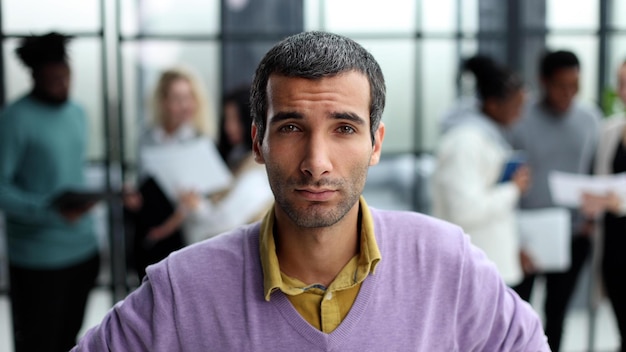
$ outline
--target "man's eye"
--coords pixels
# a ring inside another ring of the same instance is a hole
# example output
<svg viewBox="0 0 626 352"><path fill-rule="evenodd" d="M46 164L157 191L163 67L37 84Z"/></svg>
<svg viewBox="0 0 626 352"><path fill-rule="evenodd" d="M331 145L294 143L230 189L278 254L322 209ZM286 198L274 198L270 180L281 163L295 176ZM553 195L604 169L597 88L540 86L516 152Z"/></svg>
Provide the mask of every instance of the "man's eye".
<svg viewBox="0 0 626 352"><path fill-rule="evenodd" d="M340 133L347 134L352 134L356 132L356 131L353 127L345 125L346 126L342 126L338 129Z"/></svg>
<svg viewBox="0 0 626 352"><path fill-rule="evenodd" d="M298 128L294 125L285 125L280 128L280 132L294 132L298 131Z"/></svg>

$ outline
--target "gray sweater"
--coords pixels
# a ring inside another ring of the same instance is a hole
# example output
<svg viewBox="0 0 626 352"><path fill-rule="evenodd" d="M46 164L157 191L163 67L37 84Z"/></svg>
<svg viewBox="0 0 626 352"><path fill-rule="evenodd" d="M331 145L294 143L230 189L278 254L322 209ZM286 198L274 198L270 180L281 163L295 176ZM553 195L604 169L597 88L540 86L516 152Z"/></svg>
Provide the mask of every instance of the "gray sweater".
<svg viewBox="0 0 626 352"><path fill-rule="evenodd" d="M599 109L574 102L572 106L566 113L558 115L548 110L540 101L535 101L528 104L521 119L511 130L511 144L514 148L527 152L528 162L532 173L531 186L527 193L521 198L521 208L528 209L554 206L551 196L548 183L548 175L550 171L560 171L574 173L590 173L593 159L598 140L600 123L602 115ZM575 211L573 215L574 227L581 220Z"/></svg>

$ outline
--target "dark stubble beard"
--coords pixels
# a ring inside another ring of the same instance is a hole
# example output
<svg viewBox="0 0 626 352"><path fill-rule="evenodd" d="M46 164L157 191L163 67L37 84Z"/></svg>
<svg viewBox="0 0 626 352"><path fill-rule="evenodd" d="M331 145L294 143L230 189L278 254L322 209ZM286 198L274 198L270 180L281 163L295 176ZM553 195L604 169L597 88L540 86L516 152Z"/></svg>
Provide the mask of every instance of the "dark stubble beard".
<svg viewBox="0 0 626 352"><path fill-rule="evenodd" d="M304 175L298 179L291 178L282 183L275 180L280 180L280 173L276 168L266 165L269 179L274 181L270 183L277 204L297 226L305 228L320 228L332 226L342 220L346 215L358 201L363 189L365 183L367 172L367 167L360 167L353 171L353 177L349 179L355 182L349 182L346 180L336 180L324 179L313 182L310 178ZM341 196L343 197L335 207L329 209L321 202L311 202L307 207L297 207L288 199L288 195L292 193L294 189L306 187L306 186L321 187L329 187L333 189L337 189Z"/></svg>

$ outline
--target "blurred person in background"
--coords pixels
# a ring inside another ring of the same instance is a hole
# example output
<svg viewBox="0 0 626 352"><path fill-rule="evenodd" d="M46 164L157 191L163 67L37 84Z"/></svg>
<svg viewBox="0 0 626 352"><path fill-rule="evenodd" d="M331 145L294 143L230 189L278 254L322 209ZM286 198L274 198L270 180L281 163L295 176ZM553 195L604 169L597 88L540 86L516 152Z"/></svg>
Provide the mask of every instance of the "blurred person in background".
<svg viewBox="0 0 626 352"><path fill-rule="evenodd" d="M209 137L211 120L205 91L196 77L189 70L181 68L172 68L161 73L156 86L153 99L153 122L143 133L139 142L139 151L150 147L183 144ZM161 260L174 251L184 247L186 243L183 232L183 226L187 213L180 206L176 199L168 198L163 187L149 174L144 171L140 162L138 166L139 182L139 190L126 190L124 200L125 207L134 225L133 259L140 280L144 276L146 267ZM212 139L208 145L215 149Z"/></svg>
<svg viewBox="0 0 626 352"><path fill-rule="evenodd" d="M532 264L527 256L520 251L515 214L520 196L529 187L529 169L522 164L510 176L502 177L507 163L515 154L503 134L503 130L508 128L520 117L524 99L524 85L516 74L498 65L488 57L476 56L465 61L464 68L475 76L478 96L477 105L471 110L465 110L442 136L437 153L437 162L433 180L433 215L459 225L470 235L472 243L483 250L494 263L506 283L511 286L519 283L523 277L522 263L532 268Z"/></svg>
<svg viewBox="0 0 626 352"><path fill-rule="evenodd" d="M8 245L11 305L13 321L14 345L16 351L66 351L74 345L83 320L88 295L95 284L99 269L99 251L92 218L86 215L93 203L78 207L58 209L51 206L51 201L57 193L72 188L85 187L85 167L88 121L84 109L69 98L71 73L66 47L70 37L54 32L45 35L25 37L21 40L16 52L20 60L31 72L33 87L31 91L8 105L0 117L0 209L5 213Z"/></svg>
<svg viewBox="0 0 626 352"><path fill-rule="evenodd" d="M451 106L441 115L439 123L439 133L443 134L463 120L464 117L475 115L480 108L480 103L477 90L478 86L475 73L470 68L472 62L468 59L461 62L460 68L457 77L457 82L460 91L460 95ZM491 57L484 55L477 55L471 59L474 61L479 61L482 66L489 66L494 67L498 65Z"/></svg>
<svg viewBox="0 0 626 352"><path fill-rule="evenodd" d="M623 189L614 191L604 195L588 194L583 195L583 210L588 216L596 219L596 224L594 240L594 273L601 275L598 282L604 290L612 306L620 335L622 352L626 351L625 339L626 333L626 208L626 193ZM606 175L617 174L626 172L626 118L624 113L619 113L608 118L604 123L601 130L599 142L594 162L594 175ZM626 61L618 69L618 94L623 103L626 104Z"/></svg>
<svg viewBox="0 0 626 352"><path fill-rule="evenodd" d="M568 51L555 51L545 53L541 58L539 68L541 88L541 95L527 106L521 119L512 128L511 139L513 147L524 151L531 170L532 183L526 194L521 198L521 209L536 209L554 207L548 183L548 176L551 171L559 171L573 173L589 174L598 140L599 126L602 116L598 108L584 105L575 100L579 87L580 65L577 55ZM556 352L560 349L564 318L580 272L589 253L592 224L579 210L572 209L571 265L568 271L544 273L546 278L545 315L545 330L551 349ZM515 289L522 298L528 301L531 296L535 274L529 274Z"/></svg>
<svg viewBox="0 0 626 352"><path fill-rule="evenodd" d="M234 180L229 189L209 198L202 197L194 192L186 192L181 199L189 214L189 221L185 221L185 233L190 243L198 242L234 228L238 226L260 220L273 204L273 197L264 166L255 162L252 148L250 102L250 86L241 86L227 93L223 99L223 111L219 133L218 150L234 176Z"/></svg>

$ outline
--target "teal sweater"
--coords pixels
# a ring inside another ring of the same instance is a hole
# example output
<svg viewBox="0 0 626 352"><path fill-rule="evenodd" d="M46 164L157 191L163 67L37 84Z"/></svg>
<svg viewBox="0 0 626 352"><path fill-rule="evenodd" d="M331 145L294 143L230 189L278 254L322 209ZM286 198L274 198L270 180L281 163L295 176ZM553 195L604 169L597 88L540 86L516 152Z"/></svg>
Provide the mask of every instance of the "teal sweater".
<svg viewBox="0 0 626 352"><path fill-rule="evenodd" d="M87 123L84 111L76 103L69 102L56 106L42 103L28 95L7 106L0 116L0 209L5 213L9 260L12 265L36 269L65 267L89 258L98 251L91 216L85 216L73 223L66 222L50 205L50 199L63 190L69 188L79 188L84 186L84 169Z"/></svg>

